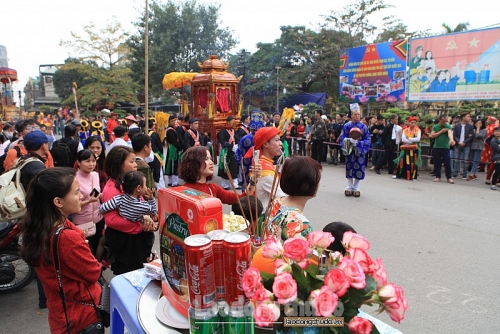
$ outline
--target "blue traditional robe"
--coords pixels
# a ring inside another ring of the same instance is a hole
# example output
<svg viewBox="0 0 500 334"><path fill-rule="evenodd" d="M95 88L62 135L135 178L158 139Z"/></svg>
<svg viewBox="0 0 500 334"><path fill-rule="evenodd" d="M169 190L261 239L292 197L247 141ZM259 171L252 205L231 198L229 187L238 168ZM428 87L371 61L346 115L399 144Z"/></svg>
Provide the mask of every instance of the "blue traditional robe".
<svg viewBox="0 0 500 334"><path fill-rule="evenodd" d="M344 146L346 147L345 158L346 178L354 178L359 180L363 180L365 176L366 154L370 151L371 137L368 127L364 123L360 122L354 123L350 121L343 126L340 143ZM361 130L361 136L358 141L356 147L349 147L352 145L349 140L349 131L355 127Z"/></svg>

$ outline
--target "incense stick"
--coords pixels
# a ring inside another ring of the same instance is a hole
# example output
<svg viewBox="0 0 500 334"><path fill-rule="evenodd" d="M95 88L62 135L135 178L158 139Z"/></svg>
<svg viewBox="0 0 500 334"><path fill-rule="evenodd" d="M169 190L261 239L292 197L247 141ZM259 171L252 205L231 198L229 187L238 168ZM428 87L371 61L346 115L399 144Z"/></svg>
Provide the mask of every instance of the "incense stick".
<svg viewBox="0 0 500 334"><path fill-rule="evenodd" d="M231 187L236 196L238 204L242 213L243 217L245 220L247 228L249 228L249 223L247 219L243 210L239 196L235 187L233 181L231 174L228 167L226 158L227 152L223 155L223 163L226 174L228 177L229 182L230 180Z"/></svg>
<svg viewBox="0 0 500 334"><path fill-rule="evenodd" d="M256 220L254 224L254 235L255 233L259 223L259 217L261 213L258 212L258 207L257 188L257 184L258 180L257 180L255 167L256 161L253 159L252 158L254 168L253 172L254 176L255 188L254 191L255 209L255 220Z"/></svg>
<svg viewBox="0 0 500 334"><path fill-rule="evenodd" d="M254 223L253 218L251 207L250 199L248 193L246 195L249 210L250 214L250 232L252 237L254 234L253 227ZM247 187L246 176L246 172L245 168L243 164L243 159L241 159L240 163L242 172L242 176L244 184L245 190L246 192Z"/></svg>

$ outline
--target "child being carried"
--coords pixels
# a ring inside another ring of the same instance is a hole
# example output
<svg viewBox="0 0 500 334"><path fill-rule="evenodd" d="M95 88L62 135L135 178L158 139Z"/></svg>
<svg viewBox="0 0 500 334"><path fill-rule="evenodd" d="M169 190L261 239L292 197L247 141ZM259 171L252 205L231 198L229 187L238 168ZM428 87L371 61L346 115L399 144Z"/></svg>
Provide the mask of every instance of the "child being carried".
<svg viewBox="0 0 500 334"><path fill-rule="evenodd" d="M143 173L136 171L132 171L124 174L121 183L124 193L116 196L100 205L99 210L101 214L117 209L121 217L135 222L142 221L144 215L157 216L158 211L156 201L154 197L153 191L146 186L146 178ZM141 200L142 196L145 200Z"/></svg>

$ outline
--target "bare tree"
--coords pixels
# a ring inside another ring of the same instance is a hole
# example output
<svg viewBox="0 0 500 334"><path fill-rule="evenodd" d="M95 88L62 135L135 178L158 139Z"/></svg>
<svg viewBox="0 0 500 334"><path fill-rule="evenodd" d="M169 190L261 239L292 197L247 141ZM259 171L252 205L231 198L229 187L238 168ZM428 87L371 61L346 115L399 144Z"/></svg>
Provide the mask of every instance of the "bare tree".
<svg viewBox="0 0 500 334"><path fill-rule="evenodd" d="M113 16L112 18L104 28L98 29L94 23L84 26L85 36L80 36L71 31L72 40L64 41L60 41L60 46L66 47L74 50L72 56L79 55L81 60L92 60L98 63L104 67L110 69L124 59L127 55L127 50L125 45L128 35L122 28L121 23Z"/></svg>

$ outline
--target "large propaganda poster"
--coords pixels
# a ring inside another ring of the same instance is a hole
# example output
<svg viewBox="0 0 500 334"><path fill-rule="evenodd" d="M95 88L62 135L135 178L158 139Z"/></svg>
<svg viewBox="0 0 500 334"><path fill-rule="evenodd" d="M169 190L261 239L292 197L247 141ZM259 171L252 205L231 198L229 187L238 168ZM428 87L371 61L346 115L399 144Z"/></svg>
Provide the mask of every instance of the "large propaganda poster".
<svg viewBox="0 0 500 334"><path fill-rule="evenodd" d="M340 101L347 102L377 102L381 101L394 102L405 100L405 93L407 50L407 40L398 40L391 42L374 44L343 50L340 54L340 72L339 87Z"/></svg>
<svg viewBox="0 0 500 334"><path fill-rule="evenodd" d="M412 39L410 46L409 64L410 72L408 101L442 101L475 100L500 99L500 28L493 29L478 30L425 38Z"/></svg>

